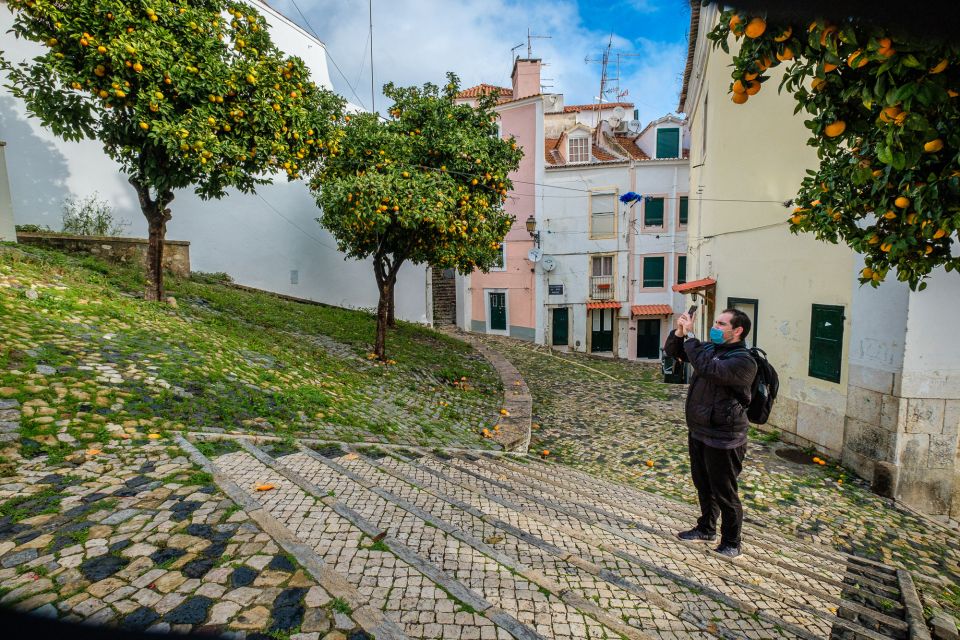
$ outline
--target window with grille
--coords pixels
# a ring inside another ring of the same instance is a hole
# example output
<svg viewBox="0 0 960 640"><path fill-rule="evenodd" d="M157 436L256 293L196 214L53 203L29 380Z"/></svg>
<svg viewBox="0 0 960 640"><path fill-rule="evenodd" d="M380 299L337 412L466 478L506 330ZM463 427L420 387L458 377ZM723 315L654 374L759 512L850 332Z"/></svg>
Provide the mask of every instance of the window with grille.
<svg viewBox="0 0 960 640"><path fill-rule="evenodd" d="M596 277L599 276L612 276L613 256L596 256L592 258L592 275Z"/></svg>

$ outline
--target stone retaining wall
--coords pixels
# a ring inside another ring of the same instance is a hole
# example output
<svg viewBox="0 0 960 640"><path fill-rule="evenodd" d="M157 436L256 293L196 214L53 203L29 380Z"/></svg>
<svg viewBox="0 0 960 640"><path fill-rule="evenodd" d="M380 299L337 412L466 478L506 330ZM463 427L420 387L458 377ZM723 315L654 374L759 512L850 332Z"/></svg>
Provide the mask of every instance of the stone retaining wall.
<svg viewBox="0 0 960 640"><path fill-rule="evenodd" d="M126 263L137 261L145 267L148 247L148 239L138 238L90 236L79 236L55 233L17 232L17 239L19 243L34 245L71 253L91 254L111 262ZM163 267L177 276L188 277L190 272L189 241L166 240L164 244Z"/></svg>

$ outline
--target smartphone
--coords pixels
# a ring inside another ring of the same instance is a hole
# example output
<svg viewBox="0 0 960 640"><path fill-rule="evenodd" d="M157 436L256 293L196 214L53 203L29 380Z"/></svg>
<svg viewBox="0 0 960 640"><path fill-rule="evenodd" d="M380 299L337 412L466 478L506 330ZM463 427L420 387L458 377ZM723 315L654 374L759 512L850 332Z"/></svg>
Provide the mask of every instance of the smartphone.
<svg viewBox="0 0 960 640"><path fill-rule="evenodd" d="M699 305L693 304L689 309L687 313L688 317L692 318L696 311Z"/></svg>

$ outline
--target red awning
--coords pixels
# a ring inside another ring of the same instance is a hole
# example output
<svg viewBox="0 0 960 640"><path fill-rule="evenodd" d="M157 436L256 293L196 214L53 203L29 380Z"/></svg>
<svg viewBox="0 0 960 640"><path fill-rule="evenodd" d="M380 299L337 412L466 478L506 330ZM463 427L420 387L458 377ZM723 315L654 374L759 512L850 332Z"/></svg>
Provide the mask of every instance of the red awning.
<svg viewBox="0 0 960 640"><path fill-rule="evenodd" d="M690 293L702 290L716 285L716 280L712 278L706 278L702 279L672 286L672 291L680 293Z"/></svg>
<svg viewBox="0 0 960 640"><path fill-rule="evenodd" d="M663 304L656 304L652 305L635 305L631 307L631 312L633 316L658 316L663 315L667 316L673 314L673 310L669 305Z"/></svg>
<svg viewBox="0 0 960 640"><path fill-rule="evenodd" d="M612 301L607 301L603 302L591 302L587 303L587 309L618 309L622 306L620 302Z"/></svg>

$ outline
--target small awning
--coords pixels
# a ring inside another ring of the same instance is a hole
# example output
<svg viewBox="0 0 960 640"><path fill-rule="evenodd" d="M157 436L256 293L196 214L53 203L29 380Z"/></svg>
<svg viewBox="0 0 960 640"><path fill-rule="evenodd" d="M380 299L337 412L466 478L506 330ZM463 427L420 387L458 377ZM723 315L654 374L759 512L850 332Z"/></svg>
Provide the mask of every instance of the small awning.
<svg viewBox="0 0 960 640"><path fill-rule="evenodd" d="M672 286L672 291L679 293L691 293L703 290L716 285L716 280L712 278L706 278Z"/></svg>
<svg viewBox="0 0 960 640"><path fill-rule="evenodd" d="M673 310L669 305L663 304L656 304L652 305L635 305L631 307L631 312L633 316L668 316L673 314Z"/></svg>
<svg viewBox="0 0 960 640"><path fill-rule="evenodd" d="M602 302L587 302L587 309L618 309L622 306L620 302L612 301L606 301Z"/></svg>

